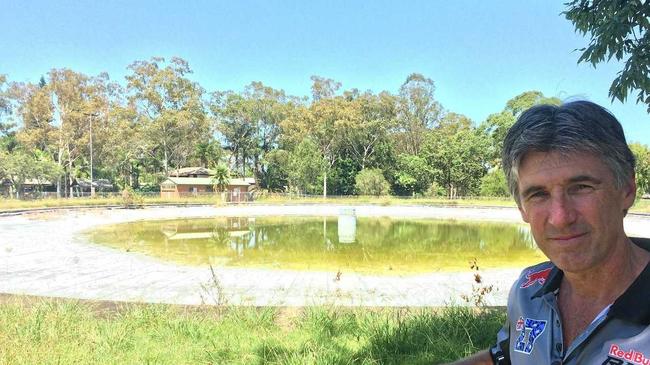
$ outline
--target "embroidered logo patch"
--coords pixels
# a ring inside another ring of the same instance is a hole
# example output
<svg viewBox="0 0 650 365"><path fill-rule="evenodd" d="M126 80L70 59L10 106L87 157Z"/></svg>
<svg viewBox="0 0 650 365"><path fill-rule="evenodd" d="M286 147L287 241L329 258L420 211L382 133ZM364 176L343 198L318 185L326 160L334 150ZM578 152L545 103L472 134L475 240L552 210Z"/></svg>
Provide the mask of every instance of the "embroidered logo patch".
<svg viewBox="0 0 650 365"><path fill-rule="evenodd" d="M516 323L516 331L522 331L524 328L524 321L523 317L519 317L518 321Z"/></svg>
<svg viewBox="0 0 650 365"><path fill-rule="evenodd" d="M642 365L650 365L650 358L645 355L645 354L634 349L624 350L620 346L616 344L612 344L609 350L608 357L602 365L621 365L625 364Z"/></svg>
<svg viewBox="0 0 650 365"><path fill-rule="evenodd" d="M547 321L543 320L539 320L527 318L522 322L524 322L521 330L519 330L519 322L518 320L516 328L519 335L514 345L514 350L521 353L530 354L534 347L535 342L544 331L547 323Z"/></svg>
<svg viewBox="0 0 650 365"><path fill-rule="evenodd" d="M538 283L542 285L546 282L546 280L552 269L553 268L548 268L543 270L535 272L530 271L526 275L527 282L526 280L520 287L522 288L526 288Z"/></svg>

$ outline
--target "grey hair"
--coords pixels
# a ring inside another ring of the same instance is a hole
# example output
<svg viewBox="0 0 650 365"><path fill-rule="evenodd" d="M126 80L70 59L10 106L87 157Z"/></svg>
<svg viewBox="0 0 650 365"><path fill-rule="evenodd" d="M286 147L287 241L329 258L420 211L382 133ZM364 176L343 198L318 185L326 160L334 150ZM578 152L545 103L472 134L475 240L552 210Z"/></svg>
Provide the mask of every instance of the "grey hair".
<svg viewBox="0 0 650 365"><path fill-rule="evenodd" d="M616 118L606 109L594 103L587 101L576 101L559 105L538 105L526 110L509 130L505 138L502 153L502 164L510 191L515 199L519 204L518 173L519 164L528 152L546 152L555 151L565 154L584 152L592 153L601 157L614 176L616 187L620 189L628 183L634 176L635 158L627 144L622 127Z"/></svg>

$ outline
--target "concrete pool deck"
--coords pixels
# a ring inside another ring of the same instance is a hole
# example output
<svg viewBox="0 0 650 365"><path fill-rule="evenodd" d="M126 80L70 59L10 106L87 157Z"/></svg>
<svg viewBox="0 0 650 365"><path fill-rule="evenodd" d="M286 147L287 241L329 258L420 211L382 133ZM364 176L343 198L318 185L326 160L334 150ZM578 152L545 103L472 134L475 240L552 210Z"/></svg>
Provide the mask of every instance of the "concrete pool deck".
<svg viewBox="0 0 650 365"><path fill-rule="evenodd" d="M440 272L403 276L376 276L344 272L337 278L337 272L314 272L245 268L214 267L214 277L209 267L183 266L140 254L92 244L80 235L82 231L101 225L142 220L198 217L291 215L336 216L342 208L354 208L358 217L428 218L523 223L516 208L503 208L396 206L280 205L276 206L252 205L248 206L124 209L86 209L31 213L0 217L0 293L86 299L181 304L224 304L266 306L340 305L347 306L437 306L464 303L460 296L471 295L475 277L473 272ZM484 285L491 285L495 288L486 298L489 305L505 305L509 288L521 269L481 270ZM631 215L626 218L625 225L628 235L650 238L650 216Z"/></svg>

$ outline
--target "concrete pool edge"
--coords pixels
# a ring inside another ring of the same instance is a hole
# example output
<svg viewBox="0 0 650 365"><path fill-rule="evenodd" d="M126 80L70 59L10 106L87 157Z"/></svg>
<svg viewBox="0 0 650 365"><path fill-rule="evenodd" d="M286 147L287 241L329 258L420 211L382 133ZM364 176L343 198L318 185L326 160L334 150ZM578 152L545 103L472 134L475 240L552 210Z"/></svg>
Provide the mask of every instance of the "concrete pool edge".
<svg viewBox="0 0 650 365"><path fill-rule="evenodd" d="M187 217L209 217L217 215L336 215L339 208L350 208L350 205L320 205L302 205L213 207L149 208L134 210L102 209L21 215L0 218L0 293L21 294L99 300L112 300L180 304L218 304L219 300L238 305L279 305L292 306L329 304L359 306L436 306L461 303L460 295L472 294L473 273L437 273L409 278L385 278L344 273L339 280L335 280L335 273L323 272L310 273L275 270L219 268L215 270L219 282L215 284L206 268L190 268L162 262L140 255L133 255L81 242L74 235L80 231L99 225L147 219ZM382 216L398 218L432 218L521 223L517 208L483 208L356 205L357 216ZM495 293L488 298L490 305L503 305L510 285L520 269L483 271L484 282L495 286ZM625 222L637 236L650 237L650 217L632 217Z"/></svg>

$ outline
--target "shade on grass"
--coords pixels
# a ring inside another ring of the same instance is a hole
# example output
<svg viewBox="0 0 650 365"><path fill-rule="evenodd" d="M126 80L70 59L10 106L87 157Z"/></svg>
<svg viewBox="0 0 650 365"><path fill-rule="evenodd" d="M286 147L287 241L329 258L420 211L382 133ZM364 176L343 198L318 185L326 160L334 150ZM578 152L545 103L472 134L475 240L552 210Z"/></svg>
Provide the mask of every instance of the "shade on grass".
<svg viewBox="0 0 650 365"><path fill-rule="evenodd" d="M40 300L29 304L18 301L0 306L0 364L123 364L128 363L149 364L426 364L446 362L489 346L504 319L503 310L477 310L469 308L425 309L414 310L385 308L373 310L317 307L300 309L274 308L184 308L165 305L124 305L111 312L99 310L95 305L73 301Z"/></svg>

